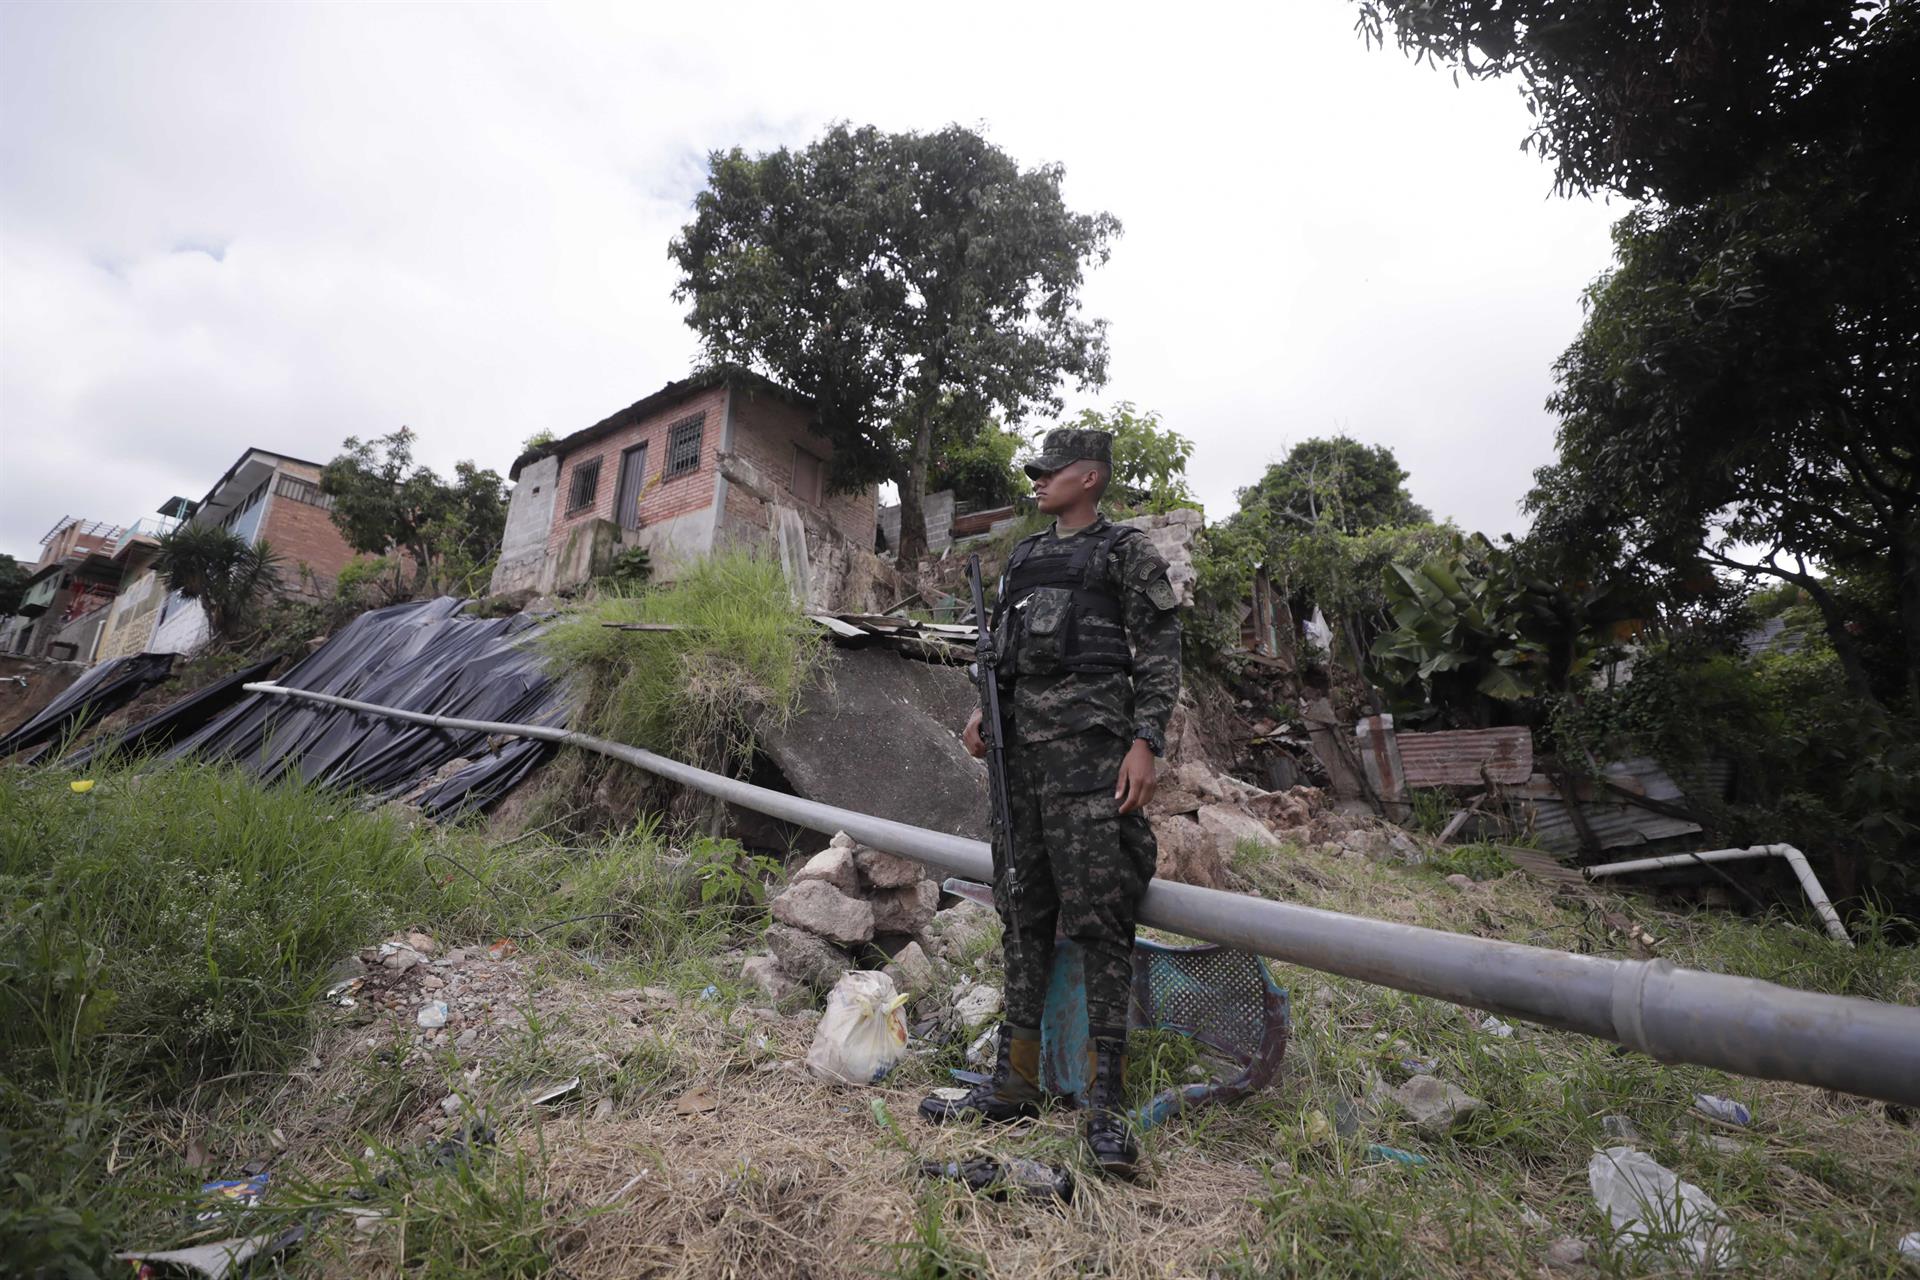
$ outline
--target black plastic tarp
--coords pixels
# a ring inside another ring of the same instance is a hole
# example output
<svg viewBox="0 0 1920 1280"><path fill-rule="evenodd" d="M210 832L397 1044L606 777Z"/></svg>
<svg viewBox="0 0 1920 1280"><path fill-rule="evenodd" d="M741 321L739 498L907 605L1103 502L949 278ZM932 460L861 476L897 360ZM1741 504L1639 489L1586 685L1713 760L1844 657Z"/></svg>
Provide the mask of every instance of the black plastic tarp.
<svg viewBox="0 0 1920 1280"><path fill-rule="evenodd" d="M433 817L476 811L500 799L552 750L548 743L415 725L297 699L254 694L175 746L169 756L235 761L268 780L292 776L316 785L389 798L412 790L457 759L470 762L420 795L420 809ZM282 686L332 694L410 711L492 721L564 725L569 717L569 701L528 639L537 622L523 614L500 618L462 617L466 601L445 597L368 612L353 620L317 650L276 680Z"/></svg>
<svg viewBox="0 0 1920 1280"><path fill-rule="evenodd" d="M62 762L69 767L81 767L102 753L158 751L198 729L247 695L241 686L263 679L287 657L283 652L258 662L199 689L114 735L110 740L95 741Z"/></svg>
<svg viewBox="0 0 1920 1280"><path fill-rule="evenodd" d="M93 667L63 691L37 715L0 739L0 758L56 739L83 722L94 722L120 708L150 686L168 677L175 656L171 654L141 654L108 660Z"/></svg>

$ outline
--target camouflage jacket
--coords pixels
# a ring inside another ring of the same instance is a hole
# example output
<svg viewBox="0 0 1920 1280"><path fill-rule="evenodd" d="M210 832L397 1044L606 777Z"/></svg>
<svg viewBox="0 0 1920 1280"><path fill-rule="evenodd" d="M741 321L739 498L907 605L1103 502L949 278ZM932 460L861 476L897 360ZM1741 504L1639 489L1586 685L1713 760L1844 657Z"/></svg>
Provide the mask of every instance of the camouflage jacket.
<svg viewBox="0 0 1920 1280"><path fill-rule="evenodd" d="M1120 601L1125 641L1132 654L1132 672L1035 672L1036 664L1021 654L1020 626L1002 620L995 642L1001 649L1002 707L1019 742L1041 742L1092 729L1104 729L1131 740L1144 725L1162 740L1180 689L1180 618L1165 561L1144 535L1121 538L1108 561L1105 577ZM1051 530L1030 536L1031 557L1071 554L1076 537L1098 536L1112 524L1103 514L1088 529L1064 539ZM1112 626L1103 618L1083 620L1083 625ZM1003 574L999 591L1004 594L1007 583Z"/></svg>

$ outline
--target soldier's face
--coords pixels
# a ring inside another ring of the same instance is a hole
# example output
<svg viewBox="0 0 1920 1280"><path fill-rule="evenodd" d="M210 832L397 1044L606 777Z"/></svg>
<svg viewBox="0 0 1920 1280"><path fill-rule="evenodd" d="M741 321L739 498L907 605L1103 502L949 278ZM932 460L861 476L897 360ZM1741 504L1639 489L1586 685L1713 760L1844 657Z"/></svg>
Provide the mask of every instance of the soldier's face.
<svg viewBox="0 0 1920 1280"><path fill-rule="evenodd" d="M1057 471L1042 474L1032 479L1038 508L1043 514L1056 515L1070 508L1088 485L1092 470L1090 464L1078 460Z"/></svg>

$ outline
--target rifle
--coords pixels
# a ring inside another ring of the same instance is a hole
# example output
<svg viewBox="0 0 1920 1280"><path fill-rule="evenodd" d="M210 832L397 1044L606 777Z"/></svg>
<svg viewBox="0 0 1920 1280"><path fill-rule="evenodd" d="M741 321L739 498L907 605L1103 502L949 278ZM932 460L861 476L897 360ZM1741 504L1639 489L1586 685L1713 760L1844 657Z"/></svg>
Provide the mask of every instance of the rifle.
<svg viewBox="0 0 1920 1280"><path fill-rule="evenodd" d="M996 668L999 660L997 638L991 634L985 605L979 554L969 556L968 571L972 608L979 631L974 672L982 697L982 732L987 745L991 824L995 845L1002 851L1005 868L1008 920L1017 921L1016 896L1017 876L1012 848L1013 828L1006 774L1004 727L1001 712L999 681ZM1019 931L1009 922L1003 934L1017 953Z"/></svg>

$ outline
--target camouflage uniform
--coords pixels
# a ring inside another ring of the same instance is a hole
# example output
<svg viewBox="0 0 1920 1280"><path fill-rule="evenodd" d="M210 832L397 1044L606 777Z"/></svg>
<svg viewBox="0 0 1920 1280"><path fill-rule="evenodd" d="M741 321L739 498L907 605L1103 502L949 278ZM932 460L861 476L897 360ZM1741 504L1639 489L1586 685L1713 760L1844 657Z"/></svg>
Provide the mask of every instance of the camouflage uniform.
<svg viewBox="0 0 1920 1280"><path fill-rule="evenodd" d="M995 841L995 895L1006 934L1006 1021L1017 1026L1039 1026L1057 931L1084 950L1089 1024L1094 1028L1126 1028L1137 904L1154 872L1158 849L1144 813L1119 814L1114 792L1121 764L1136 737L1145 737L1157 752L1179 693L1180 622L1165 562L1146 537L1134 533L1113 542L1103 578L1120 603L1119 620L1081 616L1076 623L1096 642L1121 643L1132 653L1131 671L1060 671L1035 629L1046 604L1036 591L997 624L1004 645L998 667L1003 686L1012 854ZM1103 515L1085 529L1062 538L1057 529L1032 536L1027 561L1073 554L1076 538L1100 538L1113 527Z"/></svg>

